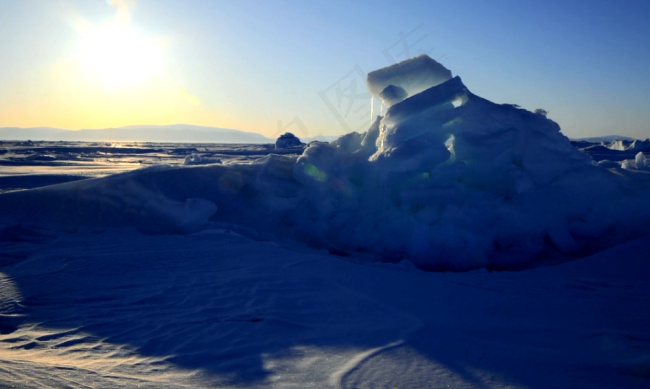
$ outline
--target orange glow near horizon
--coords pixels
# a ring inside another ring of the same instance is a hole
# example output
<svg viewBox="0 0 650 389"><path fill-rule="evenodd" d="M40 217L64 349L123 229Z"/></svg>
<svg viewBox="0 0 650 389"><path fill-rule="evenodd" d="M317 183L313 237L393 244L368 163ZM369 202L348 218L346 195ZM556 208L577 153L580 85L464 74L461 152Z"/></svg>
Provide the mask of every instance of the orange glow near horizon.
<svg viewBox="0 0 650 389"><path fill-rule="evenodd" d="M150 86L146 89L125 95L116 91L112 92L94 93L72 83L53 92L42 93L37 100L24 95L0 104L0 115L3 119L2 127L52 127L75 130L80 129L95 129L110 128L134 125L155 125L188 124L212 127L230 128L271 135L274 129L261 122L244 121L235 114L220 111L200 104L198 98L172 85L164 85ZM62 72L67 66L61 66L58 71Z"/></svg>

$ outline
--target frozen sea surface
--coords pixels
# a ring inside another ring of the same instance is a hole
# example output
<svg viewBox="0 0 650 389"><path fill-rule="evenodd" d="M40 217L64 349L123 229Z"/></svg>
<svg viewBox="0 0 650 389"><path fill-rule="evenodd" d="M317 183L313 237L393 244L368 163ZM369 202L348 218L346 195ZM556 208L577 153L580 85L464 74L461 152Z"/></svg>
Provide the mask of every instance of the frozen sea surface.
<svg viewBox="0 0 650 389"><path fill-rule="evenodd" d="M89 178L96 178L155 165L168 165L173 166L218 163L226 164L235 163L247 163L258 159L272 152L276 154L301 154L303 148L299 146L280 149L271 144L202 144L180 143L79 142L23 141L0 141L0 193L15 190L26 189Z"/></svg>

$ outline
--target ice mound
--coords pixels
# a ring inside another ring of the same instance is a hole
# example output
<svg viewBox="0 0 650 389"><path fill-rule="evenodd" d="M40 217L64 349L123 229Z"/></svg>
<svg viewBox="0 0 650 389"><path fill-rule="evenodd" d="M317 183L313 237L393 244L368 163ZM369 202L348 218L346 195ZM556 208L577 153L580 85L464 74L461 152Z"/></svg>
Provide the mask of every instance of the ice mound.
<svg viewBox="0 0 650 389"><path fill-rule="evenodd" d="M621 165L623 169L634 170L643 170L647 171L650 170L650 162L643 152L638 152L633 160L624 160Z"/></svg>
<svg viewBox="0 0 650 389"><path fill-rule="evenodd" d="M508 104L498 105L473 94L460 79L425 55L368 74L368 85L374 95L382 97L389 107L384 117L378 117L365 134L350 133L330 143L311 142L298 157L280 151L250 163L157 168L25 192L0 195L0 215L20 220L38 220L89 224L132 225L154 232L192 232L210 223L243 229L259 237L303 242L344 255L358 254L392 262L408 261L425 270L464 270L483 267L505 269L528 267L540 260L557 261L588 254L650 232L650 175L616 167L609 171L572 146L557 124L544 116ZM635 168L649 164L642 153L633 161ZM290 145L297 137L284 136Z"/></svg>
<svg viewBox="0 0 650 389"><path fill-rule="evenodd" d="M461 270L478 267L512 268L529 264L540 258L559 257L565 258L587 254L636 234L647 233L650 211L644 203L649 196L627 193L625 180L598 166L571 145L556 123L539 114L508 105L498 105L472 94L457 76L440 83L423 83L420 87L434 85L415 94L396 80L407 79L411 68L417 77L431 61L422 56L370 73L368 85L374 95L389 84L409 91L403 101L384 101L390 106L385 116L377 121L365 135L342 138L343 144L314 144L307 148L296 164L295 177L306 186L317 187L321 198L311 200L317 204L314 219L318 234L312 237L318 244L345 250L370 252L394 260L403 257L426 269L446 269Z"/></svg>
<svg viewBox="0 0 650 389"><path fill-rule="evenodd" d="M437 62L426 55L420 55L385 68L370 72L367 77L367 85L372 95L381 99L387 107L402 101L407 98L449 80L452 76L451 72L442 65Z"/></svg>
<svg viewBox="0 0 650 389"><path fill-rule="evenodd" d="M650 152L650 138L645 140L635 140L631 141L625 140L616 140L606 145L607 148L611 150L622 151L627 151L646 152Z"/></svg>
<svg viewBox="0 0 650 389"><path fill-rule="evenodd" d="M287 132L279 137L278 138L275 143L276 149L282 149L302 146L303 144L298 137L291 133Z"/></svg>

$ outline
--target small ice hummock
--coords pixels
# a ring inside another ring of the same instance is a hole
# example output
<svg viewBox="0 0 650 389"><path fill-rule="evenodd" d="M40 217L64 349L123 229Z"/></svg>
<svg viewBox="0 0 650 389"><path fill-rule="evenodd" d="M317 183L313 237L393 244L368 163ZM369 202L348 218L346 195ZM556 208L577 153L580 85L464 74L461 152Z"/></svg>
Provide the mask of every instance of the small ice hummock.
<svg viewBox="0 0 650 389"><path fill-rule="evenodd" d="M633 160L624 160L621 165L622 169L633 170L650 170L650 162L643 152L638 152Z"/></svg>
<svg viewBox="0 0 650 389"><path fill-rule="evenodd" d="M298 147L303 144L298 137L291 133L288 132L277 138L275 145L276 149L282 149L287 148Z"/></svg>
<svg viewBox="0 0 650 389"><path fill-rule="evenodd" d="M439 63L426 55L421 55L384 68L369 73L366 82L369 90L372 95L381 99L387 107L389 107L425 90L436 86L452 78L452 72Z"/></svg>

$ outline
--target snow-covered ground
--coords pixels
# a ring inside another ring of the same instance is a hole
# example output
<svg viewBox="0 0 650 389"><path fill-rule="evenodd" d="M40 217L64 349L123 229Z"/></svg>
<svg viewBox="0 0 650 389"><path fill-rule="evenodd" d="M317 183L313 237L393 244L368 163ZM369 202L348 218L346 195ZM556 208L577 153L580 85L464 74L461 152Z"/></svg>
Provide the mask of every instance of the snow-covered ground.
<svg viewBox="0 0 650 389"><path fill-rule="evenodd" d="M71 228L8 226L2 230L0 281L0 381L5 387L56 388L162 387L395 388L647 388L650 377L650 272L647 263L650 238L646 237L571 263L516 272L431 273L400 265L364 263L305 249L287 249L270 242L252 240L224 230L208 229L190 235L146 235L129 228Z"/></svg>
<svg viewBox="0 0 650 389"><path fill-rule="evenodd" d="M646 262L650 238L646 237L571 263L519 272L426 273L408 266L361 263L306 249L286 249L271 242L257 241L224 230L208 229L190 235L145 235L129 228L71 228L8 226L2 230L0 383L22 387L296 387L392 388L396 387L515 388L647 388L650 371L650 272Z"/></svg>
<svg viewBox="0 0 650 389"><path fill-rule="evenodd" d="M110 388L114 387L443 388L645 388L650 385L650 185L644 143L572 144L545 115L490 102L471 93L458 77L430 58L418 57L369 74L369 89L388 109L365 134L349 134L333 142L301 145L288 135L275 145L230 145L2 143L0 151L0 271L0 387ZM591 152L607 155L631 154L623 158L590 158Z"/></svg>

